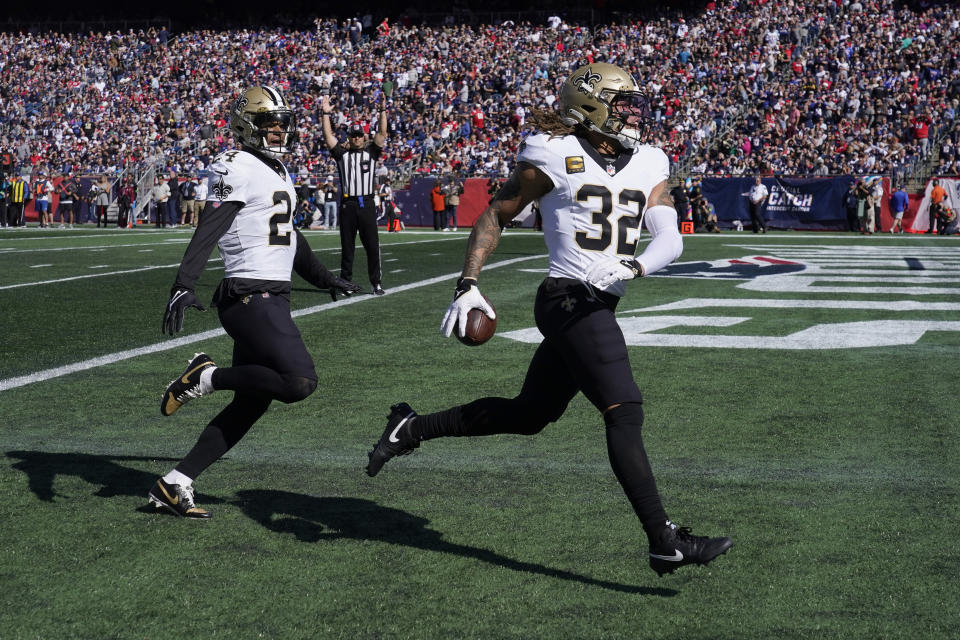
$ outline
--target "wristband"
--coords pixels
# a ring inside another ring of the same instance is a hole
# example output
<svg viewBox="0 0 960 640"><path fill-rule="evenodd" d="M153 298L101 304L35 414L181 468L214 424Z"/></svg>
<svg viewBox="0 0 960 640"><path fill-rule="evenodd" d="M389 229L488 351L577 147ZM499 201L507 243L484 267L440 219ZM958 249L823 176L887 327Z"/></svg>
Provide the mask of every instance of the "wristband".
<svg viewBox="0 0 960 640"><path fill-rule="evenodd" d="M620 261L621 264L633 272L633 277L635 278L643 276L643 269L639 262L636 261L636 259L632 259L628 260L625 259Z"/></svg>
<svg viewBox="0 0 960 640"><path fill-rule="evenodd" d="M455 292L454 299L458 298L469 291L471 287L476 286L478 281L474 278L461 277L457 281Z"/></svg>

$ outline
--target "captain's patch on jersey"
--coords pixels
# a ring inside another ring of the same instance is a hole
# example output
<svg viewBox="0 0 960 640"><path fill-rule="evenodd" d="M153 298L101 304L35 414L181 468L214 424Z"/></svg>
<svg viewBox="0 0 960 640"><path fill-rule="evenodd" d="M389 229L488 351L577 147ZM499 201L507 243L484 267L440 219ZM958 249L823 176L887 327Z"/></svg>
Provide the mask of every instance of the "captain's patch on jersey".
<svg viewBox="0 0 960 640"><path fill-rule="evenodd" d="M565 158L566 174L581 173L585 172L584 156L569 156Z"/></svg>

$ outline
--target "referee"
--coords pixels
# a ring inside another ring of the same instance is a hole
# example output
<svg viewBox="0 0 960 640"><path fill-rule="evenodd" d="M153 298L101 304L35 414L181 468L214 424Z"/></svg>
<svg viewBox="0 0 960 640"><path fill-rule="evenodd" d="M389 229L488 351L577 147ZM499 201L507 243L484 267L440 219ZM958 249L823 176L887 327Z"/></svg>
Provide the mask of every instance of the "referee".
<svg viewBox="0 0 960 640"><path fill-rule="evenodd" d="M325 142L338 167L341 189L341 200L339 216L341 246L342 252L340 278L352 282L353 267L357 232L367 255L368 273L374 295L383 295L377 216L374 198L376 191L375 179L376 165L385 145L387 126L387 115L385 106L380 110L378 130L370 142L359 123L350 126L346 145L341 144L333 133L330 116L333 110L328 96L324 96L321 103L323 131Z"/></svg>

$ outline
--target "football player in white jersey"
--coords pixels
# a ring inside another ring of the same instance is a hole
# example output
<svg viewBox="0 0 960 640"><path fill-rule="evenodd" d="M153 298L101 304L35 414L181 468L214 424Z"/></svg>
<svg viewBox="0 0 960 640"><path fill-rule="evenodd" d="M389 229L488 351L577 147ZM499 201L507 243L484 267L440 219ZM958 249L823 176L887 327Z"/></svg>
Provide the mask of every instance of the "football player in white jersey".
<svg viewBox="0 0 960 640"><path fill-rule="evenodd" d="M544 112L536 119L540 133L529 137L521 147L516 169L476 222L470 236L461 278L442 322L443 334L462 333L469 310L479 308L493 319L494 313L476 285L483 265L498 244L502 228L532 201L539 201L550 271L538 290L534 308L537 325L544 338L531 361L521 391L515 398L485 398L433 414L418 415L405 402L392 406L385 431L369 455L367 473L373 477L391 457L410 453L424 440L447 436L479 436L505 433L536 434L561 417L573 396L582 391L604 418L610 463L648 537L650 565L660 576L686 564L705 564L732 546L730 539L695 536L670 522L661 502L640 433L643 422L642 397L632 375L625 340L613 314L628 281L652 273L678 258L683 248L674 204L667 188L669 162L662 150L642 143L651 123L647 99L629 73L611 64L596 63L575 70L562 86L558 112ZM641 221L651 234L650 243L635 257Z"/></svg>
<svg viewBox="0 0 960 640"><path fill-rule="evenodd" d="M223 389L235 392L232 401L207 425L190 453L150 489L148 499L155 506L186 518L208 518L212 514L194 504L193 480L237 443L275 400L290 403L304 399L316 389L317 379L314 364L290 315L289 299L292 269L318 288L328 289L335 301L338 293L353 294L360 288L334 275L321 264L291 220L296 204L294 185L281 159L294 148L297 136L295 117L281 93L270 86L249 87L238 97L230 112L230 127L241 148L223 153L213 161L208 176L208 199L179 268L163 318L162 331L173 335L182 329L185 310L191 307L204 311L194 292L195 285L216 243L223 259L225 274L213 298L222 326L234 341L232 367L218 367L207 354L196 354L183 374L169 384L161 400L161 415L170 416L189 400Z"/></svg>

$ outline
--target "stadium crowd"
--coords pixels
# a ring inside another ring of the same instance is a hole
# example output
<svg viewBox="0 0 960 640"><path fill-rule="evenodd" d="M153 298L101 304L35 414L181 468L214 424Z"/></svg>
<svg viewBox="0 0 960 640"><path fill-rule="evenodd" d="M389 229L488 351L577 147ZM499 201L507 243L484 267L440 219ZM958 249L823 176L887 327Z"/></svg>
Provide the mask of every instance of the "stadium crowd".
<svg viewBox="0 0 960 640"><path fill-rule="evenodd" d="M946 131L939 149L939 163L936 171L936 175L952 176L960 175L960 120L953 119L953 127ZM957 100L954 98L951 113L957 112Z"/></svg>
<svg viewBox="0 0 960 640"><path fill-rule="evenodd" d="M323 141L319 105L322 94L335 99L335 126L358 122L370 128L381 93L390 107L390 138L384 160L395 172L505 177L533 110L551 107L568 72L583 62L606 61L629 68L652 95L653 136L682 172L713 174L893 174L921 158L938 131L947 132L940 153L941 169L958 171L956 111L960 90L960 9L951 2L926 2L918 9L890 0L743 0L739 2L707 2L701 13L596 25L569 23L556 16L544 23L464 24L450 19L438 25L320 19L301 28L202 30L174 33L155 29L100 33L0 33L0 150L12 153L22 173L115 175L124 167L156 156L179 175L198 175L218 152L231 144L226 124L230 98L252 83L277 85L296 103L302 142L289 164L302 177L322 178L334 171Z"/></svg>

